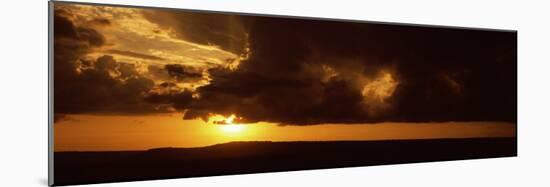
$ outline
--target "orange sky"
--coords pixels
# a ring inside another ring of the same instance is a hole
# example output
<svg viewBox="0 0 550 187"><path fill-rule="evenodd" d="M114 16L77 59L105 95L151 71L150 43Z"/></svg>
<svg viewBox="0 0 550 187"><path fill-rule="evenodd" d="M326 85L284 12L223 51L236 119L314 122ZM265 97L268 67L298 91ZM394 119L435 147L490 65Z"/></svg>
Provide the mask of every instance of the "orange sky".
<svg viewBox="0 0 550 187"><path fill-rule="evenodd" d="M233 141L297 141L362 140L407 139L432 138L498 137L514 137L516 133L516 125L502 122L458 122L413 124L409 123L387 123L356 125L333 125L295 126L279 126L275 124L264 123L247 125L242 125L235 130L222 125L207 124L199 120L181 120L181 114L164 114L163 115L129 116L72 115L66 120L55 123L55 151L141 150L162 147L198 147Z"/></svg>

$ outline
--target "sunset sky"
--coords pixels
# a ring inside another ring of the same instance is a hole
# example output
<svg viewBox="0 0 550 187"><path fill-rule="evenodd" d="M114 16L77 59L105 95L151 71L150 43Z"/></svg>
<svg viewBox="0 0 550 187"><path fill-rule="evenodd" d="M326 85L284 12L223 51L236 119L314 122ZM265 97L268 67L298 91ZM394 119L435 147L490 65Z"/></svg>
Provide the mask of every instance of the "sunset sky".
<svg viewBox="0 0 550 187"><path fill-rule="evenodd" d="M59 151L139 150L163 147L198 147L233 141L305 141L501 137L512 137L516 135L517 107L516 32L472 30L280 18L192 12L177 10L81 5L56 2L54 6L54 150Z"/></svg>

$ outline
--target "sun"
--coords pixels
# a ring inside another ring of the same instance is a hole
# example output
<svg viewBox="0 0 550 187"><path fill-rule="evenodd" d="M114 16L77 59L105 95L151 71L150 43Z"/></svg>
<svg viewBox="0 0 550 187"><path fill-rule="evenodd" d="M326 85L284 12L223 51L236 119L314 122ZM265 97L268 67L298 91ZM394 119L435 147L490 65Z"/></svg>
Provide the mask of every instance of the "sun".
<svg viewBox="0 0 550 187"><path fill-rule="evenodd" d="M227 124L229 125L224 125L220 126L220 129L225 132L230 133L238 133L243 131L244 127L244 125L236 124Z"/></svg>
<svg viewBox="0 0 550 187"><path fill-rule="evenodd" d="M233 114L226 117L221 115L215 115L210 117L208 121L209 121L209 123L215 124L220 131L227 135L234 135L243 134L243 132L246 128L246 125L235 123L235 119L239 118L235 115Z"/></svg>

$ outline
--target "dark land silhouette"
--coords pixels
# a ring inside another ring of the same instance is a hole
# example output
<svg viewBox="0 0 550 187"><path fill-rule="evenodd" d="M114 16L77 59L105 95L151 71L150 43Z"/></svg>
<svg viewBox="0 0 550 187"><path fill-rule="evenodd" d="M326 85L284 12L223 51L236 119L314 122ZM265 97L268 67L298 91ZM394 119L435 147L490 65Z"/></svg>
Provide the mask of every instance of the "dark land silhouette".
<svg viewBox="0 0 550 187"><path fill-rule="evenodd" d="M328 141L306 142L232 142L197 148L161 148L142 151L69 152L54 152L54 185L65 185L160 179L238 174L332 168L421 162L517 156L517 143L515 138L481 138L459 139L405 140L367 141Z"/></svg>

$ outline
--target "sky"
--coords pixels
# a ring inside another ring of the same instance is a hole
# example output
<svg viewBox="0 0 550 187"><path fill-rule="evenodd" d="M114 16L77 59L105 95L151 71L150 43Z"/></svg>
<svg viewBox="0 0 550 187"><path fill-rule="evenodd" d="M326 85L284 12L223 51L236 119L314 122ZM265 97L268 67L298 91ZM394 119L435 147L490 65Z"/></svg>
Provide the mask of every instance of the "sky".
<svg viewBox="0 0 550 187"><path fill-rule="evenodd" d="M138 150L159 147L197 147L232 141L314 141L489 137L514 137L517 118L517 87L516 32L457 29L318 20L311 20L196 12L175 10L82 5L55 2L54 7L54 126L56 151L85 150Z"/></svg>

